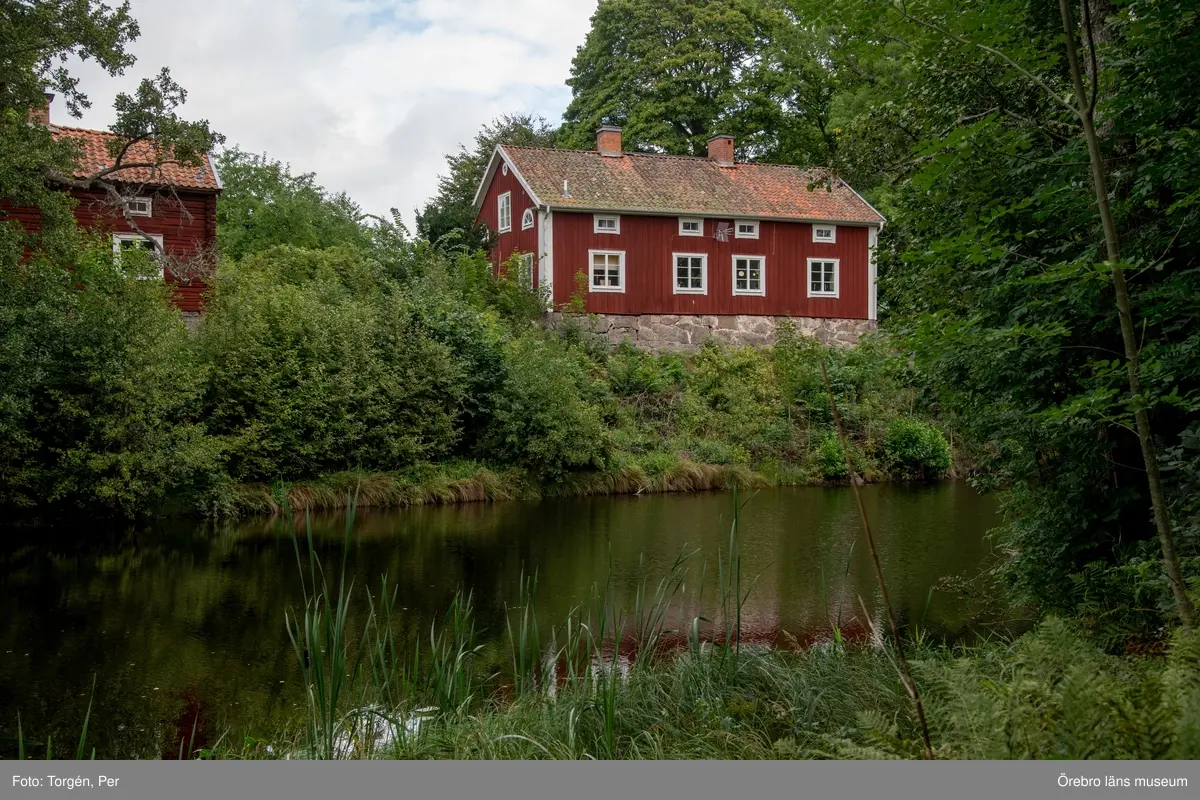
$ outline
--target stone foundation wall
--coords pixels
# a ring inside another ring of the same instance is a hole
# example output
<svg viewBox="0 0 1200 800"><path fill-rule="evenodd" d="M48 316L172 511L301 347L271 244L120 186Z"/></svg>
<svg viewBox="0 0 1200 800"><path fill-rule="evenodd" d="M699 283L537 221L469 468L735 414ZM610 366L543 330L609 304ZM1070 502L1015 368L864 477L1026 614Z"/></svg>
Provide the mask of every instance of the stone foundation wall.
<svg viewBox="0 0 1200 800"><path fill-rule="evenodd" d="M699 348L709 337L730 345L769 345L775 342L777 323L789 318L799 334L815 337L823 343L845 346L853 346L862 335L877 328L875 321L858 319L796 318L739 315L735 316L693 315L592 315L574 317L587 329L606 336L615 343L627 341L639 348L655 351L684 350ZM564 323L563 313L555 312L549 315L549 326L556 328Z"/></svg>
<svg viewBox="0 0 1200 800"><path fill-rule="evenodd" d="M194 331L197 330L203 318L201 312L191 311L180 311L181 315L185 324L189 329Z"/></svg>

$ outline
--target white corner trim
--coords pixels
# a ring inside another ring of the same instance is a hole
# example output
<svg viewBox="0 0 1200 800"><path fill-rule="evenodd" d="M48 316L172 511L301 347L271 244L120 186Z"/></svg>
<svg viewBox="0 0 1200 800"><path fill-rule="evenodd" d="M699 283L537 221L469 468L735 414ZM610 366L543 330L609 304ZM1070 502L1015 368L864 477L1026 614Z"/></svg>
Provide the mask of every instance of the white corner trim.
<svg viewBox="0 0 1200 800"><path fill-rule="evenodd" d="M878 312L877 283L877 269L876 250L878 243L878 237L882 226L868 228L868 320L877 320Z"/></svg>
<svg viewBox="0 0 1200 800"><path fill-rule="evenodd" d="M553 271L553 212L539 209L538 216L538 288L544 287L548 294L548 301L553 309L554 286Z"/></svg>

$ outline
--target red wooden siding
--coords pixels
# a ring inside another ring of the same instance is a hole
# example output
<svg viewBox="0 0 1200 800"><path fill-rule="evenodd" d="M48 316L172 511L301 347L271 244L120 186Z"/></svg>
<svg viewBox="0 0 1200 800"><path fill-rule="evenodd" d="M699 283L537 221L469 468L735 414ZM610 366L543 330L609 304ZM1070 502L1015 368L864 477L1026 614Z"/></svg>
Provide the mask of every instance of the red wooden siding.
<svg viewBox="0 0 1200 800"><path fill-rule="evenodd" d="M510 170L508 175L504 175L502 168L497 170L482 202L478 218L494 232L498 230L499 224L498 198L505 192L511 192L511 203L512 227L510 232L499 234L490 255L493 265L497 267L502 264L515 252L534 253L533 269L535 284L539 259L538 246L539 219L533 201L521 186L514 170ZM526 209L534 209L534 226L526 230L521 230L521 219Z"/></svg>
<svg viewBox="0 0 1200 800"><path fill-rule="evenodd" d="M217 197L215 193L178 191L178 198L159 195L153 197L151 217L137 217L138 224L146 234L162 235L164 248L170 255L188 257L205 248L214 248L216 240L215 214ZM74 211L78 225L109 233L133 233L124 218L105 208L105 196L99 192L72 191L77 203ZM174 302L183 311L202 311L206 285L201 278L186 279L175 276L168 271L164 280L174 286ZM41 230L41 213L35 208L14 207L0 200L0 219L16 219L31 234Z"/></svg>
<svg viewBox="0 0 1200 800"><path fill-rule="evenodd" d="M719 219L704 219L704 236L678 236L678 217L620 215L620 234L594 234L592 213L553 212L554 303L567 303L576 288L576 274L589 269L589 250L625 251L625 292L589 292L585 298L588 312L626 315L655 314L752 315L868 319L869 261L868 227L837 225L836 243L813 243L811 224L761 221L758 239L735 239L731 231L728 241L720 242L712 236ZM708 254L707 294L674 294L673 253ZM839 296L835 298L808 298L807 293L807 258L824 257L839 259ZM733 256L764 256L765 296L733 295Z"/></svg>

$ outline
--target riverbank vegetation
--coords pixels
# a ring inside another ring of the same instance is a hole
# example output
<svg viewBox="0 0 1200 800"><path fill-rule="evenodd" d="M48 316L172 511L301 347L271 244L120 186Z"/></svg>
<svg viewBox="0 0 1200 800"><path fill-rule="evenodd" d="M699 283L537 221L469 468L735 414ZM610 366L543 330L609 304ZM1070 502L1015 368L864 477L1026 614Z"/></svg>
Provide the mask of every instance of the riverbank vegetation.
<svg viewBox="0 0 1200 800"><path fill-rule="evenodd" d="M106 248L80 246L72 274L43 259L4 274L3 283L5 405L1 500L9 507L48 510L67 505L134 515L150 511L228 515L277 511L285 500L295 507L336 507L358 485L367 504L396 505L615 492L679 491L775 484L808 484L847 479L819 371L820 360L827 362L865 480L938 478L951 469L950 446L905 363L881 343L840 351L788 332L769 349L706 346L694 354L649 354L588 335L580 324L555 333L536 325L542 302L534 292L493 275L481 253L449 252L372 229L320 250L276 243L253 250L257 235L241 239L245 257L220 264L203 324L191 334L165 303L165 288L139 279L131 257L116 265Z"/></svg>

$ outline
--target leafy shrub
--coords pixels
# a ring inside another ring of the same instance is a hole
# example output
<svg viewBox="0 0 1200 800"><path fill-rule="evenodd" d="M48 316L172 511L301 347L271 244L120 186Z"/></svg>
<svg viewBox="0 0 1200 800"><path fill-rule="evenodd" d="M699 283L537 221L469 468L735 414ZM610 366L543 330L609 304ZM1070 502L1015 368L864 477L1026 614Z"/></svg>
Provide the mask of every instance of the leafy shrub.
<svg viewBox="0 0 1200 800"><path fill-rule="evenodd" d="M205 376L180 315L168 303L169 288L160 281L136 278L155 271L145 253L124 253L120 268L114 263L111 247L101 241L79 251L71 269L39 259L5 266L0 273L0 505L43 508L58 504L103 508L134 516L151 508L173 489L204 483L219 469L219 450L199 418L198 400Z"/></svg>
<svg viewBox="0 0 1200 800"><path fill-rule="evenodd" d="M693 443L692 452L695 460L702 463L721 465L736 464L748 464L750 460L748 451L742 446L721 441L707 440L700 440Z"/></svg>
<svg viewBox="0 0 1200 800"><path fill-rule="evenodd" d="M845 459L844 450L837 435L831 432L823 437L817 451L817 460L818 468L824 480L839 480L847 477L848 473Z"/></svg>
<svg viewBox="0 0 1200 800"><path fill-rule="evenodd" d="M894 471L902 478L913 480L926 480L940 478L950 467L950 447L941 432L929 425L915 420L901 418L891 422L884 444L884 455Z"/></svg>
<svg viewBox="0 0 1200 800"><path fill-rule="evenodd" d="M528 336L512 340L506 349L506 372L504 381L493 401L492 413L481 444L481 454L500 463L523 467L542 480L558 481L572 471L588 468L603 469L611 456L611 443L601 412L603 389L588 373L585 363L577 353L550 340Z"/></svg>

